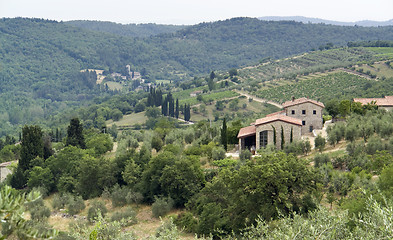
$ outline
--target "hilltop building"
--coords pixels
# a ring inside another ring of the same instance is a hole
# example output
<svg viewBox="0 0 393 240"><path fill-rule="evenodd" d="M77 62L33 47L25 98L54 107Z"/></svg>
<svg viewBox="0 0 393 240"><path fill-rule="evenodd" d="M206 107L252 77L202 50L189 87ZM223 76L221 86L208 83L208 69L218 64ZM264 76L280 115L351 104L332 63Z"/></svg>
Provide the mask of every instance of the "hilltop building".
<svg viewBox="0 0 393 240"><path fill-rule="evenodd" d="M389 111L393 109L393 96L386 96L383 98L354 98L353 101L361 103L362 105L373 104L377 105L378 107L386 110Z"/></svg>
<svg viewBox="0 0 393 240"><path fill-rule="evenodd" d="M324 104L320 102L306 98L293 99L283 104L283 110L278 112L267 115L265 118L258 119L250 126L240 129L238 134L239 144L239 150L247 148L250 149L259 149L267 146L268 145L274 145L279 149L283 145L292 141L300 140L302 135L310 134L315 129L322 129L323 123L322 112L324 108Z"/></svg>

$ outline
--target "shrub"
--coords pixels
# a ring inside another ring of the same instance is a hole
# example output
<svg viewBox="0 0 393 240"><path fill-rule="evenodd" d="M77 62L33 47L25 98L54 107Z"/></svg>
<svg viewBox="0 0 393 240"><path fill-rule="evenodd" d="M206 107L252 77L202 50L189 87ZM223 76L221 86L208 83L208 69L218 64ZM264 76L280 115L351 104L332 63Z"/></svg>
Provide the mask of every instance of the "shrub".
<svg viewBox="0 0 393 240"><path fill-rule="evenodd" d="M195 233L197 231L198 223L197 219L194 217L192 213L188 212L185 212L180 214L175 218L174 223L175 224L182 229L183 229L187 232L191 233Z"/></svg>
<svg viewBox="0 0 393 240"><path fill-rule="evenodd" d="M127 202L128 204L132 203L136 203L137 204L141 203L143 199L143 195L139 192L137 192L129 191L127 194L127 198L126 196Z"/></svg>
<svg viewBox="0 0 393 240"><path fill-rule="evenodd" d="M325 138L324 138L320 135L318 135L315 139L315 149L316 147L319 151L323 151L324 148L326 143Z"/></svg>
<svg viewBox="0 0 393 240"><path fill-rule="evenodd" d="M247 149L243 150L242 150L239 156L239 157L241 161L250 160L252 155L252 153Z"/></svg>
<svg viewBox="0 0 393 240"><path fill-rule="evenodd" d="M113 188L111 196L112 206L115 207L123 206L127 204L127 195L129 191L129 189L125 187L121 187L118 185L117 185Z"/></svg>
<svg viewBox="0 0 393 240"><path fill-rule="evenodd" d="M101 216L104 217L107 212L107 209L104 203L105 202L99 201L94 201L91 205L91 206L88 210L88 215L87 217L90 222L93 222L99 216L98 212L100 212Z"/></svg>
<svg viewBox="0 0 393 240"><path fill-rule="evenodd" d="M169 198L171 197L165 198L166 197L157 198L156 196L155 201L152 205L152 211L153 217L158 218L158 217L166 215L173 207L174 203L173 199Z"/></svg>
<svg viewBox="0 0 393 240"><path fill-rule="evenodd" d="M184 133L184 139L186 143L191 144L195 137L195 134L193 129L187 129Z"/></svg>
<svg viewBox="0 0 393 240"><path fill-rule="evenodd" d="M221 147L214 147L212 150L212 159L215 160L219 160L224 159L226 155L225 156L226 151Z"/></svg>
<svg viewBox="0 0 393 240"><path fill-rule="evenodd" d="M86 207L84 202L81 196L76 196L78 197L73 197L69 198L68 203L67 201L66 208L67 210L70 215L74 215L78 213L84 209Z"/></svg>
<svg viewBox="0 0 393 240"><path fill-rule="evenodd" d="M314 157L314 159L315 167L319 167L323 165L324 164L326 164L331 161L330 160L329 156L325 154L319 154Z"/></svg>
<svg viewBox="0 0 393 240"><path fill-rule="evenodd" d="M72 196L70 194L66 193L61 194L55 193L52 200L52 207L57 210L63 209L68 202L69 200Z"/></svg>
<svg viewBox="0 0 393 240"><path fill-rule="evenodd" d="M27 204L26 205L27 210L30 212L32 221L33 220L39 221L43 221L45 220L49 217L51 213L49 208L45 206L43 201L42 197L41 197L36 200L31 202L30 202Z"/></svg>
<svg viewBox="0 0 393 240"><path fill-rule="evenodd" d="M136 213L131 207L127 207L129 208L126 208L121 211L114 212L111 217L111 221L116 221L120 222L123 226L129 226L137 223L136 214Z"/></svg>

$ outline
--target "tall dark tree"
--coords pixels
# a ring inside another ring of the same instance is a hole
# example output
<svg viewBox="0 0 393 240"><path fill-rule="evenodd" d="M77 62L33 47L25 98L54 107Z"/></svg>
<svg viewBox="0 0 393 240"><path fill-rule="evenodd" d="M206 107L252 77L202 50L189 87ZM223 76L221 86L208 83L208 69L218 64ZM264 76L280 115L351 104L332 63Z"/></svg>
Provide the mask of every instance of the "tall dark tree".
<svg viewBox="0 0 393 240"><path fill-rule="evenodd" d="M284 131L283 127L281 125L281 149L284 149L285 142Z"/></svg>
<svg viewBox="0 0 393 240"><path fill-rule="evenodd" d="M227 145L228 141L227 134L227 129L226 118L224 118L223 123L221 130L221 143L224 147L225 150L227 150Z"/></svg>
<svg viewBox="0 0 393 240"><path fill-rule="evenodd" d="M87 148L86 147L84 138L83 133L83 127L78 118L74 118L70 120L70 125L68 126L67 133L66 146L70 145L82 148L83 149Z"/></svg>
<svg viewBox="0 0 393 240"><path fill-rule="evenodd" d="M24 126L22 130L21 155L18 166L24 172L30 169L30 162L37 157L41 157L41 159L44 155L44 151L43 136L42 131L40 127L35 125L31 126Z"/></svg>
<svg viewBox="0 0 393 240"><path fill-rule="evenodd" d="M176 101L175 112L175 116L178 120L179 116L179 102L177 98Z"/></svg>
<svg viewBox="0 0 393 240"><path fill-rule="evenodd" d="M162 103L161 109L162 115L167 116L168 114L168 103L167 98L165 98Z"/></svg>
<svg viewBox="0 0 393 240"><path fill-rule="evenodd" d="M190 105L185 104L187 105L184 106L184 119L185 121L189 121L191 116L190 109Z"/></svg>
<svg viewBox="0 0 393 240"><path fill-rule="evenodd" d="M212 79L213 80L216 76L213 70L210 74L210 79Z"/></svg>
<svg viewBox="0 0 393 240"><path fill-rule="evenodd" d="M11 183L12 187L19 189L25 187L27 180L26 175L27 177L27 173L31 168L31 161L37 157L43 157L44 153L44 150L41 127L37 126L29 126L25 125L22 130L21 150L21 154L20 158L16 172L12 175L11 179Z"/></svg>
<svg viewBox="0 0 393 240"><path fill-rule="evenodd" d="M214 86L215 88L213 79L209 78L208 82L208 86L209 90L210 91L214 90Z"/></svg>

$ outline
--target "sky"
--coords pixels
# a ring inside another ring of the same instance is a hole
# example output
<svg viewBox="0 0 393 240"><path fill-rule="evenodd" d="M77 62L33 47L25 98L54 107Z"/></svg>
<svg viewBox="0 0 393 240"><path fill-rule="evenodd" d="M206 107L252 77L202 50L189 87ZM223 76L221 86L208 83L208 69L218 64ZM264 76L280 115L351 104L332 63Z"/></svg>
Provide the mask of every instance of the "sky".
<svg viewBox="0 0 393 240"><path fill-rule="evenodd" d="M235 17L291 16L301 16L348 22L364 20L384 21L393 19L393 0L268 0L162 0L68 0L0 0L0 17L34 17L61 21L76 20L95 20L108 21L126 24L131 23L153 23L186 25L227 19Z"/></svg>

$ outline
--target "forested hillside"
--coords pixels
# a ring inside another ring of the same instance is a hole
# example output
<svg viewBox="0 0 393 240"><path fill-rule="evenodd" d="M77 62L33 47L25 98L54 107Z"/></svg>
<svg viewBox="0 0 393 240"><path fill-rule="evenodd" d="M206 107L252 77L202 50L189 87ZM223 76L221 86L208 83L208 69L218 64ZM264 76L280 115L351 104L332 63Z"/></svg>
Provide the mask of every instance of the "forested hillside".
<svg viewBox="0 0 393 240"><path fill-rule="evenodd" d="M150 24L121 24L112 22L100 21L76 20L72 21L68 21L64 23L77 27L84 28L89 30L102 32L114 34L123 36L136 37L147 37L156 35L164 33L171 33L180 30L186 26L174 25L167 25L148 23Z"/></svg>
<svg viewBox="0 0 393 240"><path fill-rule="evenodd" d="M6 132L18 125L42 119L64 110L70 106L78 106L98 96L107 96L115 93L102 86L95 85L95 76L81 73L85 69L102 69L106 75L115 72L123 73L129 64L132 71L141 72L144 79L154 82L158 79L166 79L174 82L188 80L200 74L208 74L212 70L222 70L252 64L268 57L274 58L285 57L314 49L330 48L336 45L345 45L349 41L381 39L393 40L393 27L368 28L358 27L345 27L289 22L268 22L250 18L238 18L186 27L174 33L161 34L145 38L135 38L91 31L60 22L37 19L14 18L16 19L0 19L0 76L1 86L0 107L1 131Z"/></svg>

